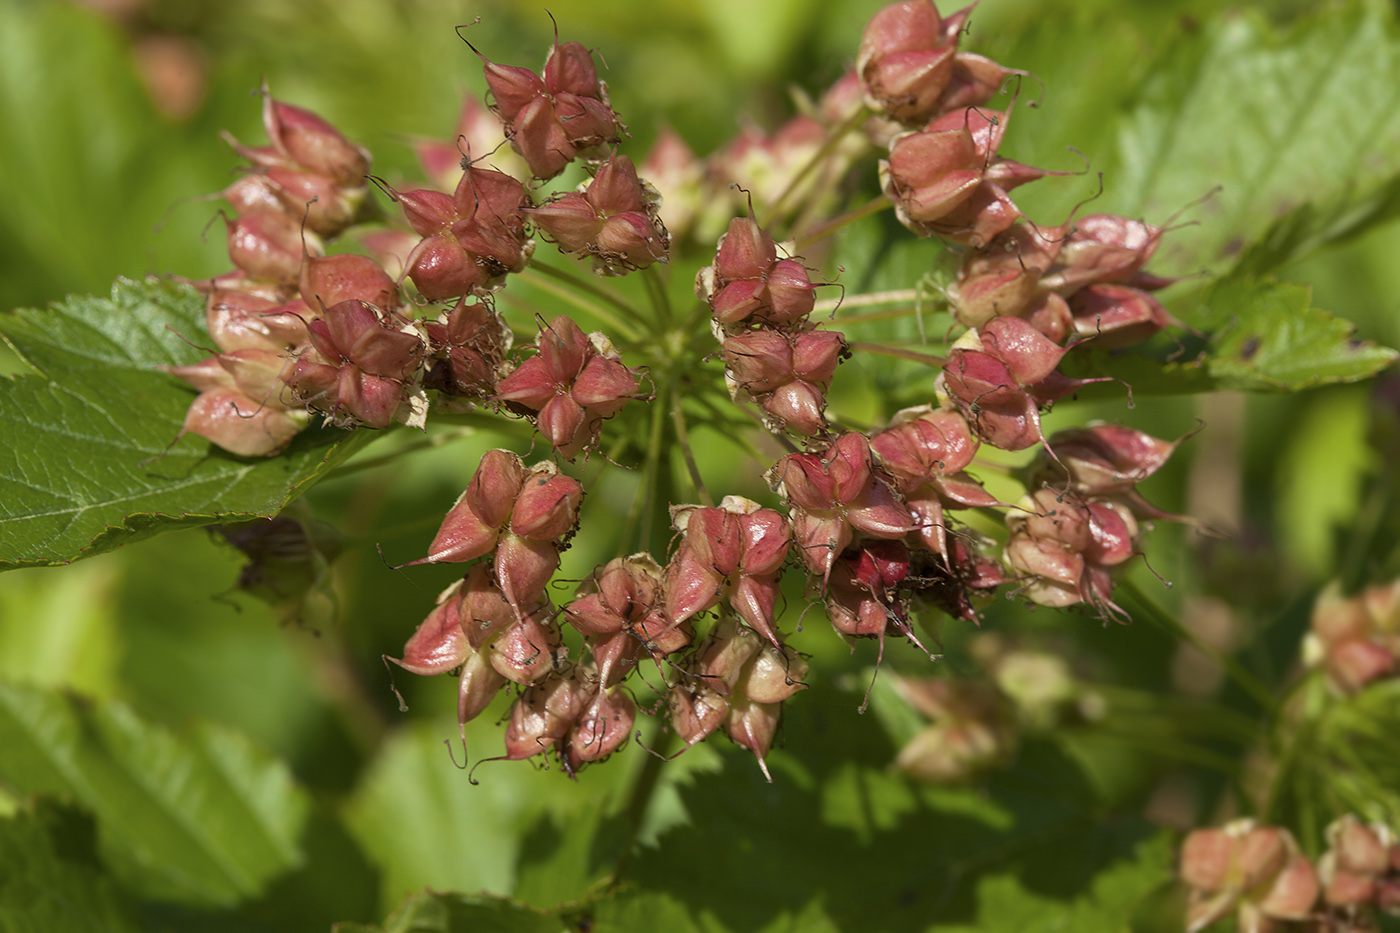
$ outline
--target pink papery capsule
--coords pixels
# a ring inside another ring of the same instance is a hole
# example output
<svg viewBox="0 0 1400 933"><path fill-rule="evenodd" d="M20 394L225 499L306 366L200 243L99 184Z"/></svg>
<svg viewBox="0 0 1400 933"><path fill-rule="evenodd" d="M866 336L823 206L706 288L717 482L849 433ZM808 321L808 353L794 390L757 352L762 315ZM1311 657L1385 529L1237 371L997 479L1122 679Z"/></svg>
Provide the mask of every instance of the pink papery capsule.
<svg viewBox="0 0 1400 933"><path fill-rule="evenodd" d="M810 331L788 334L764 328L741 331L724 339L721 352L727 368L727 377L733 394L742 389L765 411L769 429L777 432L785 429L807 438L826 432L825 408L826 394L838 362L850 356L844 337L836 332Z"/></svg>
<svg viewBox="0 0 1400 933"><path fill-rule="evenodd" d="M834 560L851 544L856 531L870 538L893 540L901 538L915 527L908 511L898 499L888 481L874 470L869 441L865 436L854 432L839 436L824 452L791 454L781 459L765 476L774 489L788 500L793 538L804 564L825 583Z"/></svg>
<svg viewBox="0 0 1400 933"><path fill-rule="evenodd" d="M880 162L881 186L895 205L899 220L920 236L936 235L950 242L982 248L1008 229L1021 215L1006 193L1018 186L1045 176L1046 172L996 156L1011 113L968 108L943 115L922 130L892 139L889 158Z"/></svg>
<svg viewBox="0 0 1400 933"><path fill-rule="evenodd" d="M657 213L658 195L640 180L630 159L616 154L601 165L591 181L581 186L578 191L560 195L526 212L537 227L566 253L590 255L597 273L608 275L621 275L667 259L669 236Z"/></svg>
<svg viewBox="0 0 1400 933"><path fill-rule="evenodd" d="M775 645L779 645L775 625L779 574L787 555L790 541L787 523L781 514L742 497L728 496L715 509L696 506L672 506L673 527L682 535L681 543L666 569L665 614L670 626L680 626L697 613L716 607L725 598L743 621Z"/></svg>
<svg viewBox="0 0 1400 933"><path fill-rule="evenodd" d="M604 335L596 332L586 336L570 318L561 315L541 330L537 353L499 381L496 399L523 413L533 413L537 428L564 457L572 458L596 441L603 421L617 413L638 392L638 377L621 362L620 355Z"/></svg>
<svg viewBox="0 0 1400 933"><path fill-rule="evenodd" d="M901 122L911 124L924 122L937 113L939 104L952 79L958 36L972 7L966 8L944 19L931 0L906 0L882 8L871 19L865 28L857 55L856 68L863 85L867 102L871 108Z"/></svg>
<svg viewBox="0 0 1400 933"><path fill-rule="evenodd" d="M504 738L507 760L522 760L560 746L597 691L596 682L591 684L576 671L553 673L543 681L527 689L512 705Z"/></svg>
<svg viewBox="0 0 1400 933"><path fill-rule="evenodd" d="M325 309L323 317L307 323L310 347L299 356L286 381L296 395L311 408L325 413L332 421L383 428L394 421L413 390L426 348L423 333L411 325L402 325L369 303L352 298Z"/></svg>
<svg viewBox="0 0 1400 933"><path fill-rule="evenodd" d="M777 327L798 326L810 314L815 304L815 287L802 264L793 258L779 259L776 245L751 217L731 219L728 232L720 238L714 264L700 269L696 279L696 295L710 305L715 321L725 327L755 324Z"/></svg>
<svg viewBox="0 0 1400 933"><path fill-rule="evenodd" d="M1179 873L1190 889L1186 918L1188 930L1199 931L1236 910L1240 929L1262 930L1275 928L1280 921L1300 921L1309 918L1321 892L1316 867L1300 853L1292 835L1282 828L1258 825L1251 819L1242 819L1218 828L1195 830L1183 842Z"/></svg>

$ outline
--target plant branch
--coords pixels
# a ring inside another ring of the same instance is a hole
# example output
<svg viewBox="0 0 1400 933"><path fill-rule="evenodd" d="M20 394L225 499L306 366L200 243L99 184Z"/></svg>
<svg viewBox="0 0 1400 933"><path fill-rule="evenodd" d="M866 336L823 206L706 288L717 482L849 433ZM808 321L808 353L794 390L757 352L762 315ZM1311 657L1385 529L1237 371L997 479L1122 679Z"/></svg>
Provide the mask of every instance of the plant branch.
<svg viewBox="0 0 1400 933"><path fill-rule="evenodd" d="M706 507L713 507L714 501L706 487L695 460L693 450L690 443L680 393L672 392L671 397L672 417L678 441L696 494Z"/></svg>
<svg viewBox="0 0 1400 933"><path fill-rule="evenodd" d="M861 124L872 112L863 104L829 134L821 146L789 181L787 185L769 208L769 215L765 227L771 227L781 216L783 207L807 177L830 156L842 139Z"/></svg>
<svg viewBox="0 0 1400 933"><path fill-rule="evenodd" d="M637 309L614 293L558 268L532 260L527 272L520 274L523 279L570 302L582 310L599 318L615 328L628 340L639 341L642 334L632 324L624 321L595 302L587 301L570 289L576 289L599 299L605 304L610 305L635 322L642 323L647 319ZM553 278L558 282L548 282L545 277ZM540 273L539 277L530 275L530 272ZM564 283L572 288L562 287L560 283Z"/></svg>
<svg viewBox="0 0 1400 933"><path fill-rule="evenodd" d="M852 350L858 350L899 358L907 359L933 366L942 367L946 362L946 358L897 347L890 347L884 345L858 342L849 344Z"/></svg>
<svg viewBox="0 0 1400 933"><path fill-rule="evenodd" d="M817 227L798 240L795 246L795 252L800 254L809 247L847 225L861 219L893 206L893 202L882 194L863 205L836 217Z"/></svg>
<svg viewBox="0 0 1400 933"><path fill-rule="evenodd" d="M1233 658L1212 647L1199 638L1170 613L1160 607L1131 579L1124 579L1119 583L1123 589L1151 620L1170 633L1190 644L1203 654L1221 666L1227 675L1232 680L1264 709L1272 714L1276 710L1277 700L1275 693L1266 687Z"/></svg>

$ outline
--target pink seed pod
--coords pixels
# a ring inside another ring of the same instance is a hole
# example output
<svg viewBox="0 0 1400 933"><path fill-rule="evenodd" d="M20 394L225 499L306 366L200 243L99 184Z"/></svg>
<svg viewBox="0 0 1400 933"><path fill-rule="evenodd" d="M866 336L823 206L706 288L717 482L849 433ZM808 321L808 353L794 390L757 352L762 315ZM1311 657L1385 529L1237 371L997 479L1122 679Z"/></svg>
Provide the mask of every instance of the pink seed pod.
<svg viewBox="0 0 1400 933"><path fill-rule="evenodd" d="M1389 584L1374 586L1353 597L1346 598L1337 584L1329 585L1320 595L1313 609L1311 631L1304 642L1303 653L1305 662L1312 667L1322 666L1332 691L1345 695L1356 694L1374 682L1400 675L1400 580Z"/></svg>
<svg viewBox="0 0 1400 933"><path fill-rule="evenodd" d="M604 759L620 748L631 735L636 719L636 704L623 689L608 689L599 691L577 719L569 733L564 763L570 772L576 771L584 765Z"/></svg>
<svg viewBox="0 0 1400 933"><path fill-rule="evenodd" d="M900 634L919 644L908 623L909 599L905 584L911 572L911 553L902 543L891 541L869 541L843 553L832 569L825 594L825 603L829 619L838 632L850 638L877 638L883 653L884 635L891 626Z"/></svg>
<svg viewBox="0 0 1400 933"><path fill-rule="evenodd" d="M895 480L896 488L900 493L907 493L938 476L947 476L962 472L972 462L980 443L962 415L953 408L934 409L930 405L901 410L893 417L889 428L871 437L870 447L878 463Z"/></svg>
<svg viewBox="0 0 1400 933"><path fill-rule="evenodd" d="M1188 930L1201 930L1237 909L1241 929L1273 929L1279 921L1299 921L1310 917L1320 894L1320 884L1316 868L1299 850L1290 833L1277 827L1261 826L1246 818L1217 829L1195 830L1183 843L1179 873L1190 889L1187 911Z"/></svg>
<svg viewBox="0 0 1400 933"><path fill-rule="evenodd" d="M251 457L271 456L281 451L305 424L304 414L264 404L231 387L209 389L200 393L192 403L178 436L190 433L203 437L225 450L238 456Z"/></svg>
<svg viewBox="0 0 1400 933"><path fill-rule="evenodd" d="M505 126L505 134L537 179L553 178L577 156L606 145L616 145L623 130L607 99L606 85L599 81L589 51L578 42L556 43L546 63L544 78L524 68L495 64L484 59L486 80L493 98L492 107Z"/></svg>
<svg viewBox="0 0 1400 933"><path fill-rule="evenodd" d="M1091 284L1110 283L1134 284L1133 280L1154 254L1163 234L1163 229L1116 215L1088 215L1055 231L1046 231L1061 243L1056 265L1045 277L1043 285L1068 297L1081 288Z"/></svg>
<svg viewBox="0 0 1400 933"><path fill-rule="evenodd" d="M1106 349L1117 349L1141 343L1176 321L1157 300L1141 289L1115 284L1094 284L1079 290L1068 301L1075 332L1094 346Z"/></svg>
<svg viewBox="0 0 1400 933"><path fill-rule="evenodd" d="M406 643L402 659L385 657L399 666L414 673L429 676L460 668L458 708L459 724L463 724L481 713L507 681L490 665L488 657L470 644L463 622L463 605L470 601L463 598L464 581L457 581L439 596L437 605ZM482 584L469 576L466 582L467 587L479 588Z"/></svg>
<svg viewBox="0 0 1400 933"><path fill-rule="evenodd" d="M894 766L920 780L942 784L959 784L975 779L1002 765L1012 757L1019 743L1014 706L994 684L966 680L897 678L896 689L902 698L932 722L901 749Z"/></svg>
<svg viewBox="0 0 1400 933"><path fill-rule="evenodd" d="M968 108L961 112L952 112L930 123L924 130L900 136L891 141L889 158L880 162L881 185L887 196L894 202L900 221L921 236L938 236L948 241L982 248L1009 228L1021 214L1006 194L1011 189L1044 176L1046 172L995 156L1011 114Z"/></svg>
<svg viewBox="0 0 1400 933"><path fill-rule="evenodd" d="M309 111L276 101L264 91L263 126L274 149L285 158L311 172L326 176L342 187L352 188L364 184L364 176L369 172L370 156L365 149L350 142L326 121Z"/></svg>
<svg viewBox="0 0 1400 933"><path fill-rule="evenodd" d="M430 189L418 189L398 190L385 185L384 189L399 206L409 227L420 236L425 237L450 230L454 224L471 216L471 211L464 215L460 212L458 204L450 194Z"/></svg>
<svg viewBox="0 0 1400 933"><path fill-rule="evenodd" d="M325 175L277 165L243 175L224 190L221 195L241 214L265 210L283 213L304 221L307 229L323 237L333 237L341 233L354 222L364 202L368 187L362 179L354 188L342 187Z"/></svg>
<svg viewBox="0 0 1400 933"><path fill-rule="evenodd" d="M788 500L793 538L809 571L825 582L836 559L850 545L856 532L878 539L896 540L915 529L911 517L886 479L875 472L868 438L853 431L840 437L821 454L791 454L783 458L765 475L772 488Z"/></svg>
<svg viewBox="0 0 1400 933"><path fill-rule="evenodd" d="M590 51L578 41L560 43L556 41L546 61L544 71L544 83L549 93L556 95L566 93L578 96L598 98L604 94Z"/></svg>
<svg viewBox="0 0 1400 933"><path fill-rule="evenodd" d="M1082 427L1055 432L1047 443L1056 456L1052 458L1042 452L1028 471L1032 486L1041 483L1060 485L1068 478L1070 489L1087 496L1116 496L1131 493L1136 484L1156 473L1165 463L1180 442L1159 440L1139 431L1120 425L1097 421Z"/></svg>
<svg viewBox="0 0 1400 933"><path fill-rule="evenodd" d="M725 721L730 709L729 702L723 695L701 683L691 682L673 685L668 692L667 700L671 715L671 728L684 741L687 749L701 742L716 730Z"/></svg>
<svg viewBox="0 0 1400 933"><path fill-rule="evenodd" d="M508 271L519 271L523 266L528 238L526 234L524 210L533 205L528 190L522 182L500 171L469 164L463 173L453 194L453 201L460 219L453 224L453 230L465 247L480 255L488 265L499 266Z"/></svg>
<svg viewBox="0 0 1400 933"><path fill-rule="evenodd" d="M605 335L596 332L586 336L571 319L562 315L541 330L537 353L498 382L497 400L522 413L533 412L536 425L562 456L571 458L596 442L603 420L617 413L638 392L638 377L622 364L620 356Z"/></svg>
<svg viewBox="0 0 1400 933"><path fill-rule="evenodd" d="M523 613L491 641L489 657L491 666L506 679L519 684L534 684L561 665L563 654L563 645L559 628L550 618L552 610L547 603L540 602L533 611Z"/></svg>
<svg viewBox="0 0 1400 933"><path fill-rule="evenodd" d="M405 418L411 418L410 397L422 391L414 385L426 347L422 332L412 325L395 326L395 320L364 301L352 298L325 309L324 317L307 323L310 346L298 358L286 381L298 399L337 422L385 428L400 416L402 405Z"/></svg>
<svg viewBox="0 0 1400 933"><path fill-rule="evenodd" d="M966 332L955 344L938 382L940 396L952 400L982 441L1005 450L1019 450L1044 442L1039 413L1041 407L1099 379L1085 380L1068 379L1054 370L1067 350L1055 345L1031 324L1017 317L993 317L982 330Z"/></svg>
<svg viewBox="0 0 1400 933"><path fill-rule="evenodd" d="M946 295L957 321L969 327L982 327L995 316L1029 316L1037 305L1037 297L1042 293L1041 278L1051 268L1063 242L1053 231L1041 231L1029 225L1016 225L998 235L982 248L968 252L961 263L957 280L946 289ZM1055 342L1061 342L1054 335L1046 334Z"/></svg>
<svg viewBox="0 0 1400 933"><path fill-rule="evenodd" d="M485 79L493 99L489 104L507 126L515 122L521 110L534 99L544 96L547 92L543 80L531 70L522 67L503 65L483 59Z"/></svg>
<svg viewBox="0 0 1400 933"><path fill-rule="evenodd" d="M527 470L518 455L505 449L485 452L469 485L448 513L429 548L429 555L419 562L463 562L485 555L494 549L498 535L509 519L517 497L526 480Z"/></svg>
<svg viewBox="0 0 1400 933"><path fill-rule="evenodd" d="M596 682L591 683L576 670L566 672L554 672L541 682L527 689L512 705L504 738L507 760L522 760L558 747L564 740L597 691Z"/></svg>
<svg viewBox="0 0 1400 933"><path fill-rule="evenodd" d="M580 588L573 602L564 608L564 616L578 631L587 636L613 634L638 623L660 606L663 570L649 553L640 553L624 558L616 558L594 571Z"/></svg>
<svg viewBox="0 0 1400 933"><path fill-rule="evenodd" d="M450 588L443 596L449 596L455 607L455 613L469 644L474 650L482 651L502 632L516 622L516 616L493 579L490 565L483 563L472 566L454 590Z"/></svg>
<svg viewBox="0 0 1400 933"><path fill-rule="evenodd" d="M307 172L325 177L341 188L352 189L363 186L370 166L370 155L367 150L350 142L325 120L309 111L274 100L264 85L263 90L263 124L270 143L268 147L246 147L225 133L225 137L238 153L264 169L281 168Z"/></svg>
<svg viewBox="0 0 1400 933"><path fill-rule="evenodd" d="M718 507L672 506L673 527L682 535L682 542L666 569L665 616L671 626L679 626L698 613L713 608L726 598L743 621L775 645L779 644L775 626L779 574L786 558L790 541L787 523L781 514L742 497L727 496Z"/></svg>
<svg viewBox="0 0 1400 933"><path fill-rule="evenodd" d="M722 617L697 651L690 674L707 688L727 697L733 696L736 687L744 676L748 665L762 647L762 641L752 630L729 617Z"/></svg>
<svg viewBox="0 0 1400 933"><path fill-rule="evenodd" d="M741 332L724 339L721 352L727 368L726 377L734 396L742 388L770 416L768 427L775 432L786 429L808 438L826 431L825 410L826 393L838 362L850 356L845 340L839 333L813 330L792 334L761 328Z"/></svg>
<svg viewBox="0 0 1400 933"><path fill-rule="evenodd" d="M280 352L263 348L254 348L220 354L192 365L164 368L201 392L192 403L178 437L190 432L203 437L230 452L242 456L270 456L280 451L305 424L305 413L288 411L291 396L283 380L290 365Z"/></svg>
<svg viewBox="0 0 1400 933"><path fill-rule="evenodd" d="M486 269L477 257L461 245L458 239L447 231L422 238L404 260L404 275L412 280L420 295L430 301L445 301L482 293L499 284L499 280Z"/></svg>
<svg viewBox="0 0 1400 933"><path fill-rule="evenodd" d="M225 351L248 349L267 349L285 351L308 339L303 319L293 314L280 313L284 302L250 291L216 289L211 290L206 301L206 326L216 346Z"/></svg>
<svg viewBox="0 0 1400 933"><path fill-rule="evenodd" d="M777 246L758 226L752 217L733 219L726 234L719 240L714 264L701 269L696 277L696 295L709 304L716 322L726 327L737 327L742 324L761 324L776 327L797 326L810 314L815 304L815 288L805 268L795 259L778 259Z"/></svg>
<svg viewBox="0 0 1400 933"><path fill-rule="evenodd" d="M729 708L724 720L724 726L729 737L738 745L753 753L768 782L772 783L772 777L766 762L766 756L771 748L781 715L781 705L756 702L744 697L734 697L729 702Z"/></svg>
<svg viewBox="0 0 1400 933"><path fill-rule="evenodd" d="M302 265L298 287L302 300L311 308L327 308L348 300L359 300L386 311L396 310L399 305L399 292L394 281L378 262L368 257L349 253L317 257L308 257Z"/></svg>
<svg viewBox="0 0 1400 933"><path fill-rule="evenodd" d="M780 650L770 645L763 645L744 668L741 679L735 686L735 691L757 703L768 704L777 704L785 701L807 686L803 681L809 670L808 661L786 648Z"/></svg>
<svg viewBox="0 0 1400 933"><path fill-rule="evenodd" d="M952 78L958 36L972 7L962 10L945 19L941 16L932 0L907 0L883 8L872 17L865 29L857 55L856 68L863 85L867 103L873 109L906 124L923 123L937 113L939 104Z"/></svg>
<svg viewBox="0 0 1400 933"><path fill-rule="evenodd" d="M1106 571L1136 555L1137 521L1125 505L1109 501L1087 501L1072 492L1043 487L1022 499L1017 510L1006 517L1011 534L1006 546L1007 564L1028 578L1023 594L1034 603L1058 608L1087 602L1108 613L1117 611L1111 600L1111 580Z"/></svg>
<svg viewBox="0 0 1400 933"><path fill-rule="evenodd" d="M1318 868L1326 903L1332 906L1354 910L1379 905L1379 896L1383 890L1394 887L1400 870L1393 862L1400 863L1400 848L1391 829L1380 823L1364 824L1353 815L1347 814L1332 823L1326 830L1330 850L1319 860Z"/></svg>
<svg viewBox="0 0 1400 933"><path fill-rule="evenodd" d="M299 218L277 211L257 210L227 222L229 256L234 265L254 280L282 285L295 285L299 278L303 255L319 255L322 251L321 240L312 233L304 232Z"/></svg>
<svg viewBox="0 0 1400 933"><path fill-rule="evenodd" d="M615 154L599 167L593 179L574 192L561 195L536 208L525 210L533 222L566 253L585 254L593 256L596 273L607 275L621 275L667 259L669 236L657 213L658 194L640 179L630 159Z"/></svg>

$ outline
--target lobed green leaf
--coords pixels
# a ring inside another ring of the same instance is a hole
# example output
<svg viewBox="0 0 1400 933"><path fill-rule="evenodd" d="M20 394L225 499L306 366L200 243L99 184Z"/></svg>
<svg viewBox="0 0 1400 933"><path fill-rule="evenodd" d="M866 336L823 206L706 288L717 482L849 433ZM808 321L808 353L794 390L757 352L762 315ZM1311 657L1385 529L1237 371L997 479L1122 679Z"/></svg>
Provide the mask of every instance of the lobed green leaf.
<svg viewBox="0 0 1400 933"><path fill-rule="evenodd" d="M141 720L123 704L91 701L59 692L0 684L0 781L22 794L63 794L93 813L97 820L99 848L109 869L144 897L208 905L228 905L258 893L269 880L301 863L298 841L308 802L284 765L253 748L237 733L211 726L199 726L181 737Z"/></svg>
<svg viewBox="0 0 1400 933"><path fill-rule="evenodd" d="M1391 6L1354 1L1345 8L1314 12L1281 31L1255 10L1214 18L1195 34L1187 33L1151 72L1118 129L1118 155L1106 179L1108 209L1160 223L1219 188L1185 216L1196 223L1169 233L1159 254L1159 265L1170 272L1222 274L1235 267L1252 274L1264 273L1397 216L1400 199L1400 38Z"/></svg>
<svg viewBox="0 0 1400 933"><path fill-rule="evenodd" d="M1108 375L1146 396L1224 390L1267 392L1296 391L1368 379L1400 358L1398 351L1355 337L1355 328L1348 321L1311 306L1311 289L1307 286L1245 276L1231 276L1205 293L1190 322L1210 333L1203 348L1201 339L1187 334L1185 343L1158 343L1152 355L1089 350L1070 354L1063 371L1076 376ZM1121 389L1089 388L1083 394L1090 397Z"/></svg>
<svg viewBox="0 0 1400 933"><path fill-rule="evenodd" d="M0 570L70 562L173 529L274 515L371 438L373 433L312 428L303 431L280 457L249 459L231 455L190 434L177 440L193 391L156 367L192 363L210 354L191 344L205 338L202 297L191 287L154 279L143 282L117 281L109 298L73 297L46 310L26 310L0 315L0 334L37 372L7 380L0 402Z"/></svg>
<svg viewBox="0 0 1400 933"><path fill-rule="evenodd" d="M140 930L130 906L112 878L103 871L96 859L91 819L72 809L39 799L9 819L0 819L0 933L136 933Z"/></svg>

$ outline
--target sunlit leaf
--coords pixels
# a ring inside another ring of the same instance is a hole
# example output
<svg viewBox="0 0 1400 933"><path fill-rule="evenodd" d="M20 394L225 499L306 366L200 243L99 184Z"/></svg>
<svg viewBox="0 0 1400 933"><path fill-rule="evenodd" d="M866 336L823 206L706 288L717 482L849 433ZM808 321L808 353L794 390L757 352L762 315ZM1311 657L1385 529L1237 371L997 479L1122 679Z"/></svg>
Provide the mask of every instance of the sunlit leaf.
<svg viewBox="0 0 1400 933"><path fill-rule="evenodd" d="M65 794L97 818L99 848L108 867L145 896L209 904L229 904L258 893L268 880L300 863L297 841L308 803L284 766L248 745L237 733L209 726L197 727L184 737L145 723L120 703L95 703L60 693L0 684L0 780L22 793Z"/></svg>
<svg viewBox="0 0 1400 933"><path fill-rule="evenodd" d="M250 459L231 456L198 437L188 436L174 444L194 392L156 366L193 362L209 354L181 338L198 343L203 332L203 299L191 288L153 280L142 283L118 281L110 298L75 297L49 309L0 314L0 332L37 372L9 379L0 398L0 569L68 562L173 529L274 514L371 438L372 432L351 433L315 428L304 430L282 456Z"/></svg>
<svg viewBox="0 0 1400 933"><path fill-rule="evenodd" d="M1211 19L1194 35L1188 33L1151 73L1119 131L1119 156L1106 180L1107 198L1093 207L1162 222L1219 187L1219 192L1187 212L1193 225L1167 234L1158 262L1169 273L1189 274L1203 268L1219 274L1238 262L1248 273L1262 273L1394 217L1400 204L1396 178L1400 168L1400 41L1390 5L1358 2L1307 15L1283 31L1249 8Z"/></svg>

